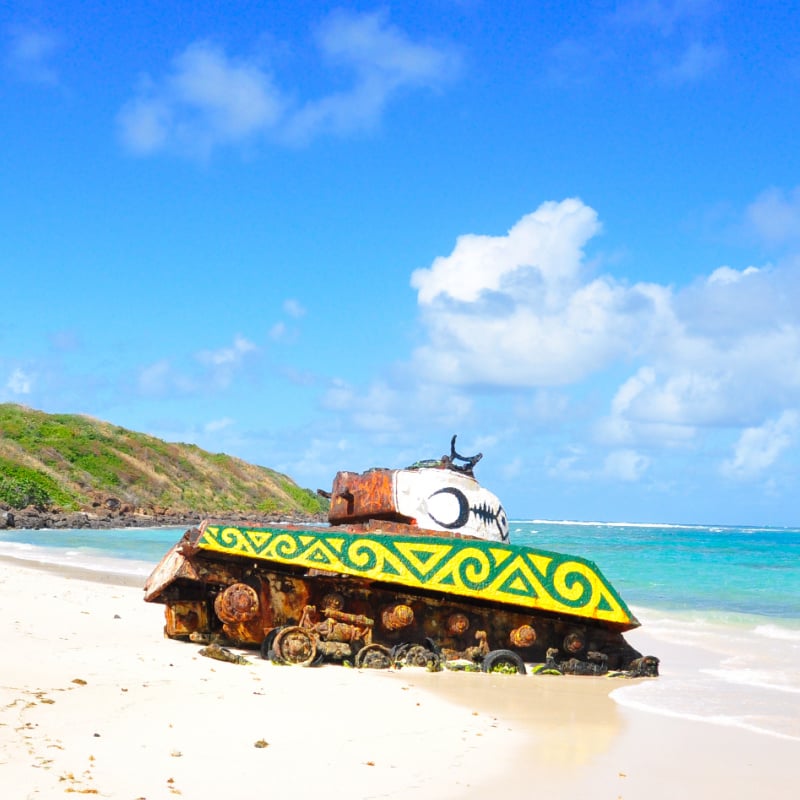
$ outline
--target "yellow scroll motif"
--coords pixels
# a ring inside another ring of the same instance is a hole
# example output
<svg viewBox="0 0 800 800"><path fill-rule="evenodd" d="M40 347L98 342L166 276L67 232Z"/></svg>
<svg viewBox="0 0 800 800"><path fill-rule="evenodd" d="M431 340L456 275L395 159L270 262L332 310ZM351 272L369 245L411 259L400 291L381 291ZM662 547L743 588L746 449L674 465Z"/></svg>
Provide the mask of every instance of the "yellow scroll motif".
<svg viewBox="0 0 800 800"><path fill-rule="evenodd" d="M282 529L246 529L230 527L207 526L197 545L202 549L283 564L322 569L399 585L437 591L454 596L467 597L615 623L623 629L639 625L622 600L592 563L583 559L517 546L468 540L446 539L434 541L429 537L392 536L351 534L338 531L298 531Z"/></svg>

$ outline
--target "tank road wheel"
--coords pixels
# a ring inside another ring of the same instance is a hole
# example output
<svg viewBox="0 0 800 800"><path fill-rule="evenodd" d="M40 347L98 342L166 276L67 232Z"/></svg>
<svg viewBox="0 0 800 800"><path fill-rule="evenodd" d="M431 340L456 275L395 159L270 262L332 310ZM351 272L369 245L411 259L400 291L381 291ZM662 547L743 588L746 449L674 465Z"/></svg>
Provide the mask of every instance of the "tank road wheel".
<svg viewBox="0 0 800 800"><path fill-rule="evenodd" d="M393 663L391 651L385 646L378 644L371 644L364 647L356 654L355 661L356 668L381 669L387 669L391 667Z"/></svg>
<svg viewBox="0 0 800 800"><path fill-rule="evenodd" d="M431 651L437 655L441 657L441 647L430 637L425 637L424 642L425 646Z"/></svg>
<svg viewBox="0 0 800 800"><path fill-rule="evenodd" d="M269 631L262 642L260 650L261 658L265 660L272 660L274 655L273 647L275 638L282 628L283 627L277 627Z"/></svg>
<svg viewBox="0 0 800 800"><path fill-rule="evenodd" d="M390 653L393 663L401 667L404 662L407 653L412 646L415 646L410 642L404 642L393 646L390 650Z"/></svg>
<svg viewBox="0 0 800 800"><path fill-rule="evenodd" d="M511 674L516 673L526 675L526 667L521 657L516 653L510 650L504 649L497 649L489 652L483 659L481 666L482 671L487 673L498 672Z"/></svg>
<svg viewBox="0 0 800 800"><path fill-rule="evenodd" d="M432 671L437 671L441 669L441 658L439 654L428 648L422 645L413 645L403 654L403 663L408 666L422 667Z"/></svg>
<svg viewBox="0 0 800 800"><path fill-rule="evenodd" d="M303 666L310 666L317 655L317 644L314 635L304 628L297 626L289 626L281 629L275 637L273 644L274 661L281 663Z"/></svg>

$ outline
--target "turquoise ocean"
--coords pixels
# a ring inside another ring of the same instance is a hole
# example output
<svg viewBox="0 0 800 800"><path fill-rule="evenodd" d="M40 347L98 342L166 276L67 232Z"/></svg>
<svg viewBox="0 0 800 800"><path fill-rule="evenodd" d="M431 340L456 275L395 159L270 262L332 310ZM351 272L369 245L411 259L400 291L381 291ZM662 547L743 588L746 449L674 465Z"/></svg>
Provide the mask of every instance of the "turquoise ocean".
<svg viewBox="0 0 800 800"><path fill-rule="evenodd" d="M800 529L651 525L533 521L511 521L511 542L580 556L594 562L635 613L643 627L625 635L636 648L661 657L661 678L633 683L618 678L612 695L619 704L657 714L743 728L761 734L800 741ZM0 532L0 555L38 562L81 567L143 580L182 532L180 528Z"/></svg>

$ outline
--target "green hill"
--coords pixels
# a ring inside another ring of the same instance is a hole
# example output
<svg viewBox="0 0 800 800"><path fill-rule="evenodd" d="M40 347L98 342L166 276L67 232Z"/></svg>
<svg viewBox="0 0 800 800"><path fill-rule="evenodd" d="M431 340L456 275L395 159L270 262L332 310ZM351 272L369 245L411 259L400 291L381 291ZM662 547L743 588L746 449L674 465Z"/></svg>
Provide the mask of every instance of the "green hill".
<svg viewBox="0 0 800 800"><path fill-rule="evenodd" d="M255 466L225 454L212 454L190 444L174 444L82 415L48 414L13 404L0 404L0 504L12 509L34 507L40 511L91 512L98 511L151 516L218 516L229 512L265 516L318 516L327 510L327 502L308 489L300 488L291 478L266 467Z"/></svg>

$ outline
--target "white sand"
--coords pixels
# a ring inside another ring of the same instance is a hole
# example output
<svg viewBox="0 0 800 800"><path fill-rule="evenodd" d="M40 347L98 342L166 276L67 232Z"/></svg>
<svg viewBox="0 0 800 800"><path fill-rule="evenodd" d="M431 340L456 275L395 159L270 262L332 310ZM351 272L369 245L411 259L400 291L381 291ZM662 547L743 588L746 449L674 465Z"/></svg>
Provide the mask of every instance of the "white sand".
<svg viewBox="0 0 800 800"><path fill-rule="evenodd" d="M251 652L249 666L222 663L198 655L199 646L162 638L163 607L142 602L142 591L0 561L0 642L0 788L8 800L58 797L78 793L124 800L174 798L390 798L582 797L587 798L750 798L786 794L796 771L800 745L734 729L662 717L619 707L608 695L620 683L608 679L437 673L414 670L371 672L333 666L311 669L272 666Z"/></svg>

